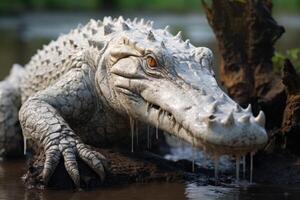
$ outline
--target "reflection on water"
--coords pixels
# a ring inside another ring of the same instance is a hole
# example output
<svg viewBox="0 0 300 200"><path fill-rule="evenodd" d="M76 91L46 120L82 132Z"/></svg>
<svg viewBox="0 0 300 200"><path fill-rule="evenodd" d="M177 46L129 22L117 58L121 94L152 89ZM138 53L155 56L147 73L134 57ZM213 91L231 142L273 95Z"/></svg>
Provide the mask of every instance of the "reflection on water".
<svg viewBox="0 0 300 200"><path fill-rule="evenodd" d="M81 199L107 199L116 200L114 199L131 200L138 199L149 200L153 199L162 200L172 199L174 200L181 199L185 199L184 192L184 185L177 183L161 183L157 184L153 183L149 184L133 184L128 186L113 188L100 188L96 190L90 191L62 191L44 190L46 191L38 190L26 190L21 180L21 177L25 171L24 167L26 162L23 160L19 160L15 161L0 161L0 200L7 200L16 199L20 200L24 199L33 200L44 200L63 199L67 200L70 199L74 200Z"/></svg>
<svg viewBox="0 0 300 200"><path fill-rule="evenodd" d="M228 187L206 186L198 186L193 183L187 185L185 194L187 199L196 200L216 200L214 199L231 200L233 199L238 200L274 200L295 199L299 200L300 194L300 185L288 186L280 186L268 185L270 186L262 185L257 185L234 187Z"/></svg>
<svg viewBox="0 0 300 200"><path fill-rule="evenodd" d="M74 200L79 199L142 199L161 199L165 200L170 199L174 200L181 199L202 199L206 200L221 199L237 199L241 200L252 199L300 199L300 186L296 185L290 186L273 186L257 185L237 187L231 186L222 187L210 186L199 186L195 183L166 183L134 184L129 186L113 188L100 188L89 192L59 191L48 191L28 190L22 185L21 177L24 172L25 160L18 160L16 161L0 161L0 199L8 200L13 199L41 199L45 200L62 199L70 199ZM19 17L0 17L0 81L7 75L12 64L16 62L24 65L39 47L40 48L51 39L55 39L60 33L66 33L72 28L76 26L79 22L83 24L87 22L89 18L103 18L105 14L86 14L41 13L25 14ZM182 29L185 38L190 38L193 44L210 47L216 53L216 66L218 66L218 57L216 45L213 34L207 24L204 16L198 15L149 15L145 18L155 20L155 27L163 27L168 24L172 27L172 33ZM282 51L291 48L300 47L299 32L300 34L300 16L284 17L278 15L277 19L280 23L285 25L287 32L278 43L276 47ZM193 159L191 149L184 146L172 148L171 153L165 157L174 160L184 158ZM205 155L198 152L196 159L199 165L213 165L210 161L205 158ZM225 159L221 163L221 168L228 169L232 169L232 163ZM130 16L125 14L125 18Z"/></svg>
<svg viewBox="0 0 300 200"><path fill-rule="evenodd" d="M62 199L66 200L93 199L105 199L115 200L119 199L126 200L180 200L184 199L199 200L214 200L218 199L231 200L233 199L238 200L265 200L270 199L274 200L293 199L299 199L300 195L300 185L286 186L274 186L258 185L234 187L233 185L224 187L218 186L200 186L195 183L158 183L134 184L127 186L111 188L101 188L90 191L74 191L66 190L62 191L48 190L30 190L25 188L21 180L21 177L25 171L25 160L16 160L12 161L0 161L0 199L3 200L54 200Z"/></svg>

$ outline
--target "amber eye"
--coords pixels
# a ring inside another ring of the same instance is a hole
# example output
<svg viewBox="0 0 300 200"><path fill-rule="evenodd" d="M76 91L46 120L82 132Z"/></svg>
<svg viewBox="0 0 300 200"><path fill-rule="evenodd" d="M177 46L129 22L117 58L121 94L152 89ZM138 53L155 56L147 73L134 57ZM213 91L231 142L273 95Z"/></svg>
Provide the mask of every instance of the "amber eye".
<svg viewBox="0 0 300 200"><path fill-rule="evenodd" d="M156 68L157 67L157 63L155 59L153 57L149 56L147 58L147 62L148 66L152 68Z"/></svg>

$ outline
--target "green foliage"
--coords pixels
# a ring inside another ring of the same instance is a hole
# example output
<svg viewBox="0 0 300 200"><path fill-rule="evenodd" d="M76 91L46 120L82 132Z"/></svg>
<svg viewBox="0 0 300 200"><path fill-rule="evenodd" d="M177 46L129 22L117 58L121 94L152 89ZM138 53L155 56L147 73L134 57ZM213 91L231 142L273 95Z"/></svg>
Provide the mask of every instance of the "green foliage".
<svg viewBox="0 0 300 200"><path fill-rule="evenodd" d="M186 12L195 11L200 12L201 8L201 0L0 0L0 14L12 12L16 12L25 10L29 9L34 10L45 10L49 9L72 10L90 10L103 9L117 10L117 9L133 11L163 11ZM300 11L300 0L273 0L274 6L275 11L281 10L292 11ZM247 0L234 0L243 3ZM210 0L206 1L210 3Z"/></svg>
<svg viewBox="0 0 300 200"><path fill-rule="evenodd" d="M277 11L293 11L291 12L299 11L300 9L300 1L298 0L272 0L274 6L274 10Z"/></svg>
<svg viewBox="0 0 300 200"><path fill-rule="evenodd" d="M120 0L117 2L121 5L119 7L123 9L130 10L142 9L143 10L153 10L158 11L162 10L167 11L165 10L171 11L175 11L180 12L190 10L195 10L199 11L201 8L201 1L199 0L128 0L124 1Z"/></svg>
<svg viewBox="0 0 300 200"><path fill-rule="evenodd" d="M300 74L300 48L297 48L288 50L284 53L282 53L276 52L272 59L273 64L273 68L276 73L280 74L283 66L284 60L286 58L290 59L296 69L297 73Z"/></svg>

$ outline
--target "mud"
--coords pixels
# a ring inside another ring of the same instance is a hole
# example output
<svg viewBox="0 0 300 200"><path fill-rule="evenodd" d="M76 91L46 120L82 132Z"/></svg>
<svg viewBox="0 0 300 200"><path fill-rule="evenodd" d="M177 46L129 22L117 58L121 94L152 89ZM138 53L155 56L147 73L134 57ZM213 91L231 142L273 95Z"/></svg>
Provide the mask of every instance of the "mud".
<svg viewBox="0 0 300 200"><path fill-rule="evenodd" d="M183 179L183 173L179 166L174 165L174 163L155 156L148 152L138 153L122 152L115 150L99 150L110 162L109 170L106 173L106 180L102 184L96 173L89 168L84 162L78 159L79 169L81 176L81 187L83 188L90 189L101 186L107 187L108 186L114 186L132 183L141 183L153 181L178 181ZM28 171L24 176L24 181L27 187L43 188L44 184L41 178L41 173L43 168L44 156L41 154L30 159L28 163ZM66 171L62 159L46 187L56 189L76 188Z"/></svg>
<svg viewBox="0 0 300 200"><path fill-rule="evenodd" d="M195 165L193 172L192 162L187 160L173 161L167 160L160 156L147 151L136 152L134 153L108 149L96 149L100 152L110 161L110 166L107 172L106 180L102 183L98 177L85 163L78 159L79 169L81 176L81 188L86 189L93 189L99 187L111 187L136 183L161 182L197 182L198 185L216 185L230 184L234 182L234 170L220 173L218 182L214 181L214 168L205 168ZM28 162L28 170L23 179L23 180L27 188L33 188L68 189L76 188L66 171L62 159L57 167L52 177L47 185L44 184L41 177L41 173L43 168L44 158L43 154L33 157Z"/></svg>

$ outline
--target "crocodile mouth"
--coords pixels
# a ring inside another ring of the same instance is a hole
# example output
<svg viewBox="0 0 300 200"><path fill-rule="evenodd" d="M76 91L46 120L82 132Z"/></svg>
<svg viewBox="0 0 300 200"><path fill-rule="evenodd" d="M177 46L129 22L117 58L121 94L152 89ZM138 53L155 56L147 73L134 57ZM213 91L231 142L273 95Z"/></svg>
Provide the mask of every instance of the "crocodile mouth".
<svg viewBox="0 0 300 200"><path fill-rule="evenodd" d="M237 145L233 143L229 144L229 145L217 143L202 137L200 133L193 133L193 131L189 129L188 124L184 125L182 121L178 120L174 114L155 103L148 101L139 94L132 91L127 88L121 87L117 87L118 91L128 96L132 101L138 102L143 101L142 106L143 104L144 113L142 117L136 116L141 120L164 131L169 134L174 135L188 142L194 147L198 148L210 155L244 155L250 152L255 151L264 146L264 144L260 144L252 143L254 144ZM224 130L220 130L223 132L216 133L213 130L211 134L217 134L226 136L227 131L231 130L225 130L224 126ZM206 131L210 131L208 124L206 124ZM215 120L210 117L210 119Z"/></svg>
<svg viewBox="0 0 300 200"><path fill-rule="evenodd" d="M192 146L197 148L212 156L221 155L246 155L247 153L255 151L263 146L258 144L251 145L245 146L233 146L217 144L204 139L201 137L194 134L181 123L176 120L175 116L170 112L162 108L158 105L147 101L144 99L146 106L146 112L148 117L149 115L150 120L156 119L156 123L155 126L167 132L168 134L175 135L191 144Z"/></svg>

